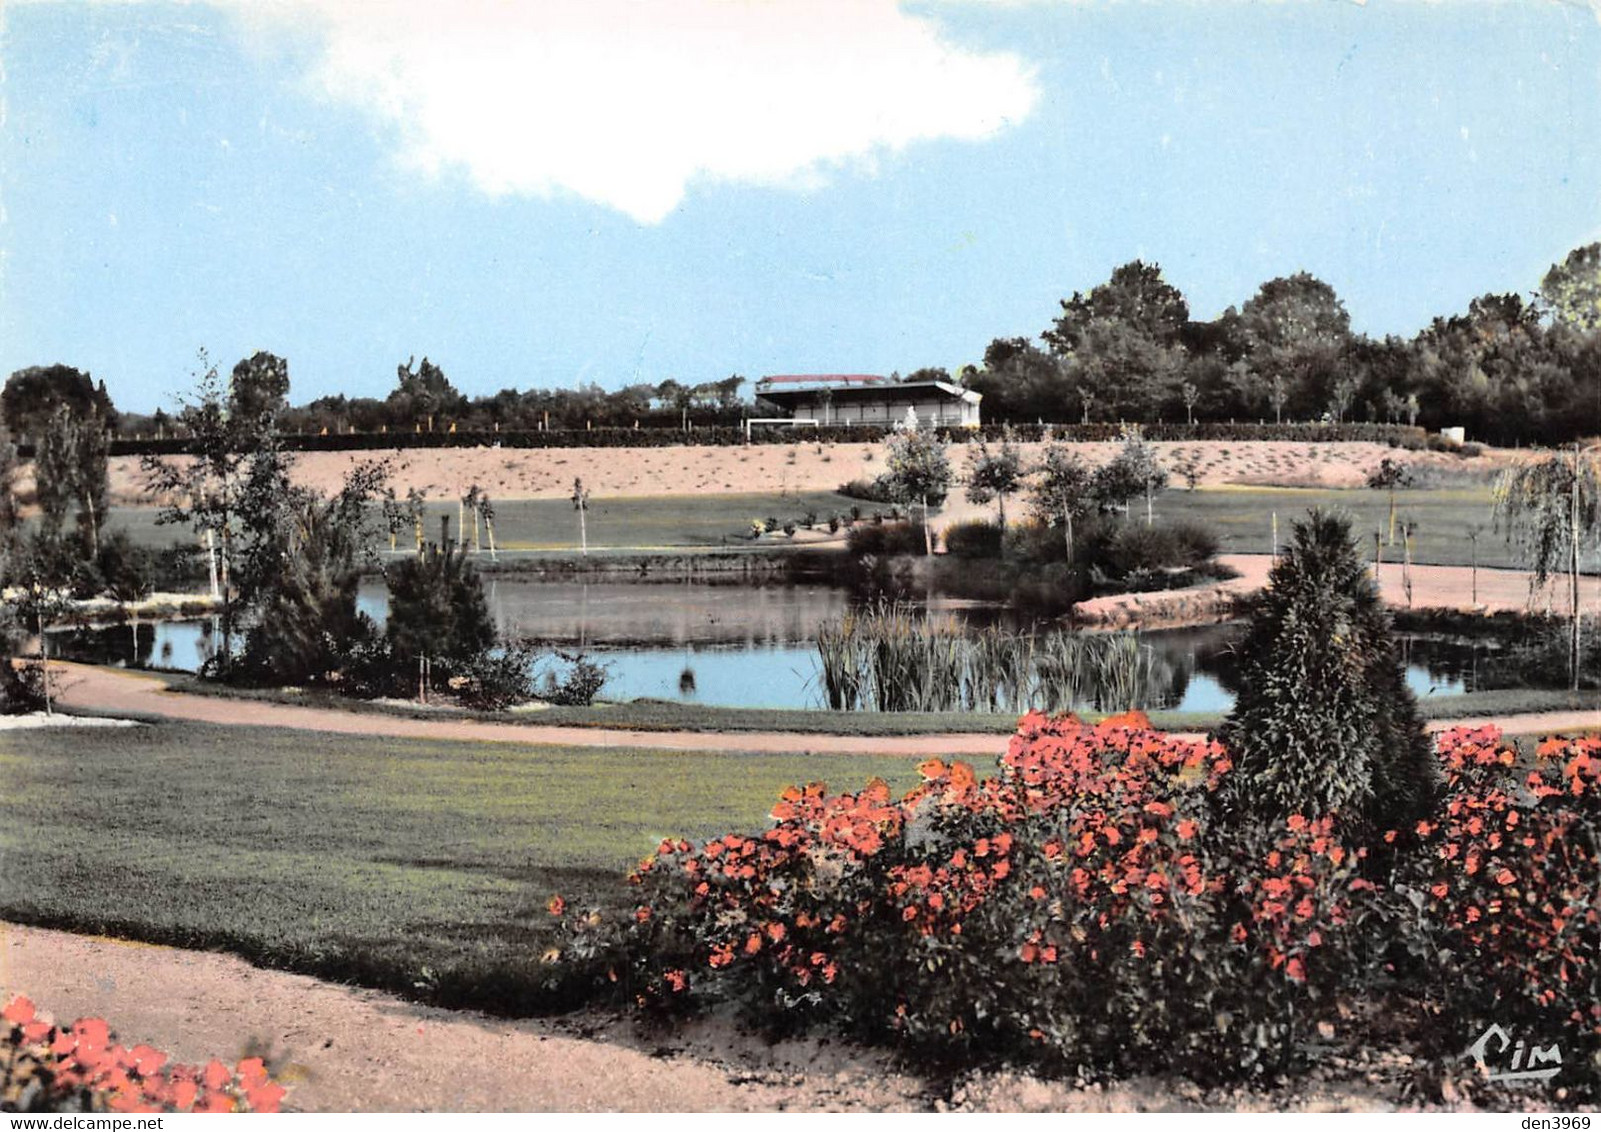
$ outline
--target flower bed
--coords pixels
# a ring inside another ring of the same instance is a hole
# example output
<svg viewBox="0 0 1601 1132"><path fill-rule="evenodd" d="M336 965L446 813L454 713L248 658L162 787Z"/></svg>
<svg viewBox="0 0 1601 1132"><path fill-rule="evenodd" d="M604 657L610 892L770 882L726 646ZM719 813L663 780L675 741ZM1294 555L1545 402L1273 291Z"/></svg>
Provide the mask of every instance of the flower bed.
<svg viewBox="0 0 1601 1132"><path fill-rule="evenodd" d="M245 1058L232 1068L215 1059L202 1067L171 1064L167 1055L145 1044L128 1047L115 1043L107 1022L98 1018L83 1018L69 1026L59 1026L36 1014L35 1005L25 996L15 996L0 1013L3 1067L0 1071L0 1111L35 1112L277 1112L286 1089L272 1081L261 1058Z"/></svg>
<svg viewBox="0 0 1601 1132"><path fill-rule="evenodd" d="M768 830L692 842L670 839L633 874L635 912L620 922L552 900L570 934L545 960L588 972L598 990L621 991L643 1012L667 1014L731 1005L769 1032L820 1026L963 1066L998 1062L1103 1078L1159 1069L1205 1082L1282 1076L1338 1049L1371 1046L1377 1018L1410 1047L1454 1059L1487 1022L1534 1027L1564 1048L1567 1097L1594 1095L1601 1010L1597 984L1597 783L1601 739L1547 741L1527 771L1494 731L1449 732L1438 748L1448 787L1438 820L1386 834L1371 850L1344 841L1340 815L1292 815L1272 828L1250 828L1224 808L1230 754L1215 741L1186 741L1154 731L1137 712L1098 724L1026 715L995 775L981 778L965 763L926 762L921 786L899 800L878 780L856 793L831 794L820 783L784 792Z"/></svg>

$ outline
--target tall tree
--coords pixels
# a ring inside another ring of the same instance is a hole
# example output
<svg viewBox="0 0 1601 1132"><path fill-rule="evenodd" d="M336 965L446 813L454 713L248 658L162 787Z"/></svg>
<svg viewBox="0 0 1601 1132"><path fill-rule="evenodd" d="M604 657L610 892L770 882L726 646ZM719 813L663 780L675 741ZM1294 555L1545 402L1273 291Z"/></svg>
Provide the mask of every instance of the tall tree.
<svg viewBox="0 0 1601 1132"><path fill-rule="evenodd" d="M44 367L30 367L13 372L0 393L0 410L7 426L18 443L36 444L58 406L66 406L73 418L81 420L97 414L105 428L115 428L118 416L102 381L96 384L88 374L68 366L58 364Z"/></svg>
<svg viewBox="0 0 1601 1132"><path fill-rule="evenodd" d="M907 429L890 438L886 472L879 479L892 498L899 502L921 504L926 555L932 555L932 537L929 525L930 506L943 501L949 490L953 475L947 453L947 446L931 431Z"/></svg>
<svg viewBox="0 0 1601 1132"><path fill-rule="evenodd" d="M1074 525L1076 520L1090 513L1097 504L1091 488L1093 476L1087 465L1068 447L1057 444L1046 448L1041 464L1034 471L1035 481L1030 493L1030 501L1035 517L1049 526L1063 525L1067 561L1071 564L1074 556Z"/></svg>
<svg viewBox="0 0 1601 1132"><path fill-rule="evenodd" d="M1518 549L1532 572L1531 591L1546 584L1553 573L1566 572L1569 578L1570 656L1571 688L1579 688L1581 663L1579 575L1583 553L1594 550L1601 536L1601 468L1595 444L1586 450L1576 443L1570 452L1508 469L1498 479L1495 491L1495 524Z"/></svg>
<svg viewBox="0 0 1601 1132"><path fill-rule="evenodd" d="M459 414L466 408L466 400L447 378L442 369L425 356L419 366L412 357L403 365L397 367L397 388L389 394L387 403L397 423L408 423L432 429L436 420L442 420L443 416Z"/></svg>
<svg viewBox="0 0 1601 1132"><path fill-rule="evenodd" d="M1585 333L1601 330L1601 243L1592 243L1571 251L1563 262L1552 266L1541 280L1540 297L1557 321Z"/></svg>
<svg viewBox="0 0 1601 1132"><path fill-rule="evenodd" d="M997 502L999 523L1003 533L1006 526L1006 499L1021 489L1024 472L1021 454L1008 430L998 450L991 450L986 440L980 439L978 446L969 452L967 497L970 502L982 505L993 500Z"/></svg>
<svg viewBox="0 0 1601 1132"><path fill-rule="evenodd" d="M1300 413L1319 414L1330 401L1334 384L1341 377L1338 361L1350 337L1349 316L1331 286L1306 272L1267 281L1239 312L1239 331L1246 345L1250 367L1270 383L1276 378L1283 380L1283 395L1275 407L1280 416L1285 405Z"/></svg>
<svg viewBox="0 0 1601 1132"><path fill-rule="evenodd" d="M253 396L254 386L248 381L237 387L245 391L243 399L235 397L235 386L223 382L217 367L202 349L194 389L183 404L177 419L189 438L186 460L147 456L141 462L149 491L163 502L157 522L189 524L205 539L208 551L220 565L219 591L222 601L223 647L217 662L225 675L231 668L237 596L248 603L282 566L278 539L292 500L288 479L288 458L283 451L270 399Z"/></svg>
<svg viewBox="0 0 1601 1132"><path fill-rule="evenodd" d="M1064 381L1070 387L1081 386L1093 391L1096 401L1115 417L1140 419L1160 416L1164 406L1174 401L1182 377L1184 354L1181 338L1188 322L1188 306L1181 293L1162 278L1160 266L1136 260L1114 270L1110 279L1085 294L1077 293L1061 303L1062 313L1042 337L1061 361Z"/></svg>

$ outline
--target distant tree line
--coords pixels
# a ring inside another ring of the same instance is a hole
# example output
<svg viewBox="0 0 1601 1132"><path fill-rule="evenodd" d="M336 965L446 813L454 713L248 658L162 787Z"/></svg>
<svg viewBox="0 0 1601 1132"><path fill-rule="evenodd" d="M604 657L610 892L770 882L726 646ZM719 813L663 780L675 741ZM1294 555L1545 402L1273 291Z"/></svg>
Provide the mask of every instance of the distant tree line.
<svg viewBox="0 0 1601 1132"><path fill-rule="evenodd" d="M942 369L916 369L907 378L953 381L983 393L986 422L1198 424L1307 421L1465 428L1472 438L1497 443L1554 443L1601 432L1601 242L1577 249L1545 274L1535 295L1485 294L1459 314L1437 317L1412 338L1353 334L1345 307L1331 286L1306 272L1266 281L1249 300L1209 321L1193 320L1185 296L1163 278L1160 266L1137 260L1115 269L1106 282L1061 301L1058 315L1037 338L996 338L981 363L953 375ZM740 375L694 384L671 379L608 391L593 383L573 389L508 389L472 398L459 391L439 365L425 358L398 365L396 385L385 398L327 396L279 410L276 425L285 436L732 429L752 410ZM71 456L70 435L113 430L121 437L166 438L184 432L183 422L162 409L148 415L116 412L104 387L77 370L59 364L16 371L0 397L7 425L20 446Z"/></svg>
<svg viewBox="0 0 1601 1132"><path fill-rule="evenodd" d="M1306 272L1265 282L1248 301L1210 321L1192 320L1185 297L1163 278L1160 267L1137 260L1116 269L1108 281L1060 302L1060 313L1036 340L1002 337L988 346L982 366L967 367L957 379L983 394L986 421L1305 421L1400 423L1432 429L1462 425L1472 437L1497 443L1561 441L1601 432L1601 243L1574 250L1546 273L1535 297L1492 293L1473 300L1465 313L1436 318L1413 338L1373 338L1351 332L1349 315L1332 287ZM918 377L945 377L944 371L919 371Z"/></svg>

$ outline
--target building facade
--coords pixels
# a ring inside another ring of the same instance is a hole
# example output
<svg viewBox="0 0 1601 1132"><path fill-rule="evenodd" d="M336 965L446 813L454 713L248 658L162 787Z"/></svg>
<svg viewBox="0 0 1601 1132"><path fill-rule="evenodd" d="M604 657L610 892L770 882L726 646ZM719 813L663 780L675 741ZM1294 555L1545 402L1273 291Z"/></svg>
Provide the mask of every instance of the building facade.
<svg viewBox="0 0 1601 1132"><path fill-rule="evenodd" d="M875 375L776 375L763 378L755 385L755 397L772 405L798 423L811 422L819 426L893 426L908 420L908 413L914 413L919 426L978 428L981 423L980 410L981 394L944 381L894 381Z"/></svg>

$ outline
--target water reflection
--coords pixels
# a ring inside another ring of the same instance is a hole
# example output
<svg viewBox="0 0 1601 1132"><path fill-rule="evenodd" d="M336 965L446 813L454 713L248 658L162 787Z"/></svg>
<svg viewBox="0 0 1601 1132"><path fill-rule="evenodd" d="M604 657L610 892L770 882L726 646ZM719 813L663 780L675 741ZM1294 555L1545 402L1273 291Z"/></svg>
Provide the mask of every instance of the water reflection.
<svg viewBox="0 0 1601 1132"><path fill-rule="evenodd" d="M848 610L852 600L849 591L824 585L746 585L691 582L553 582L491 577L486 588L491 610L501 633L565 648L582 647L609 667L605 698L624 701L642 697L719 706L808 708L823 707L815 642L818 626ZM96 663L195 671L216 652L222 638L219 620L150 622L52 633L53 652ZM1219 713L1231 706L1237 682L1228 647L1236 628L1212 626L1143 634L1141 643L1155 650L1161 678L1151 707ZM1408 682L1419 696L1456 694L1476 687L1488 645L1407 638ZM936 596L927 608L957 617L975 627L994 625L1013 630L1031 628L1023 619L992 608ZM387 616L387 595L381 581L363 583L358 605L381 624Z"/></svg>

